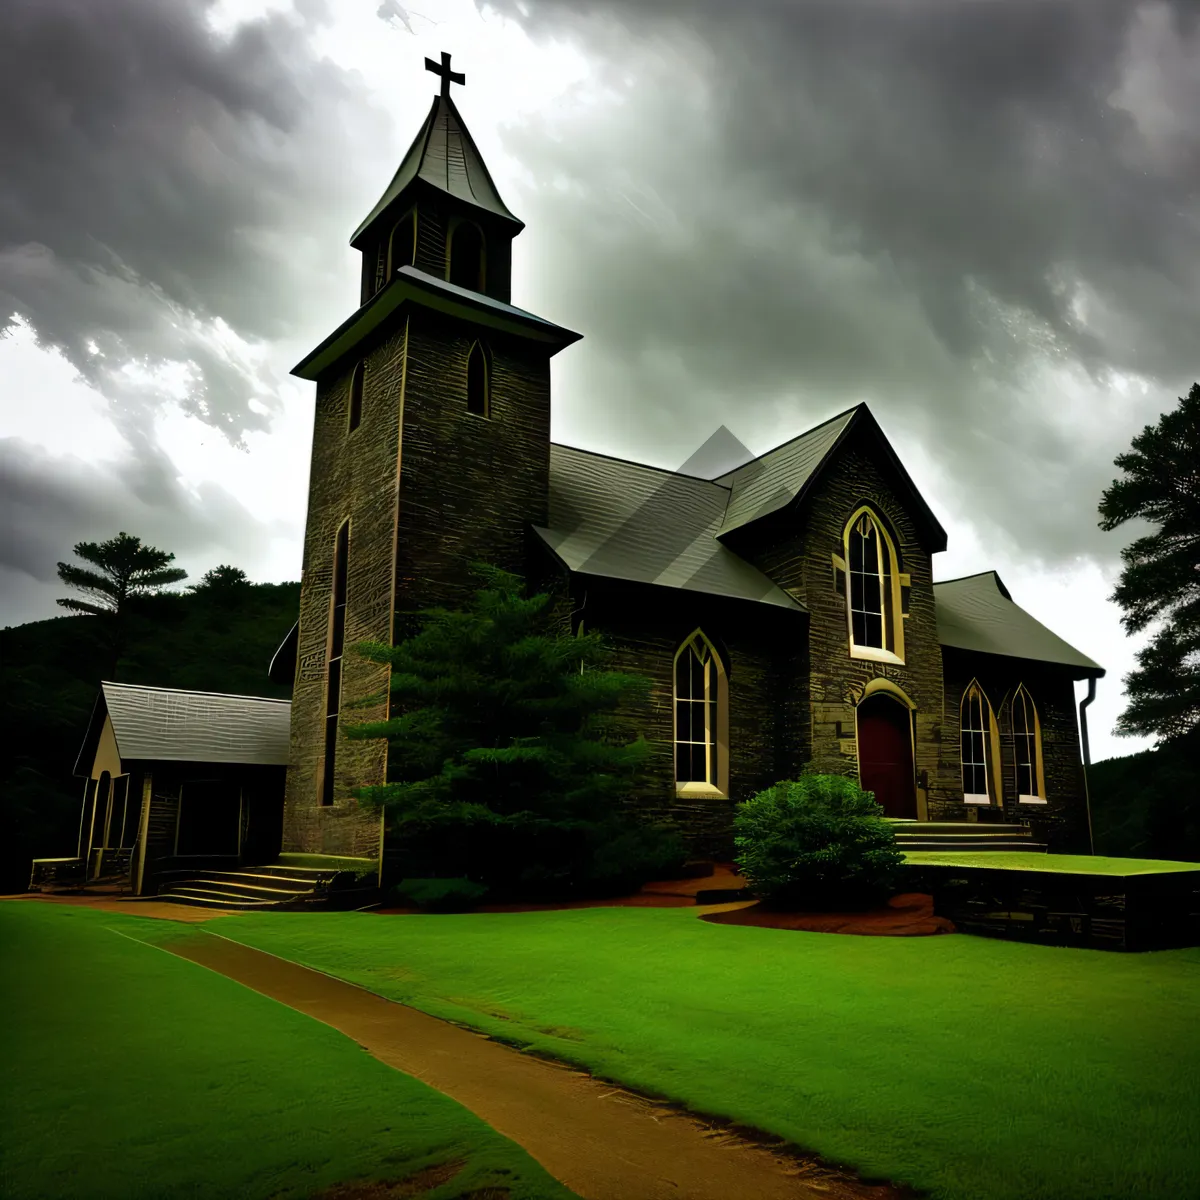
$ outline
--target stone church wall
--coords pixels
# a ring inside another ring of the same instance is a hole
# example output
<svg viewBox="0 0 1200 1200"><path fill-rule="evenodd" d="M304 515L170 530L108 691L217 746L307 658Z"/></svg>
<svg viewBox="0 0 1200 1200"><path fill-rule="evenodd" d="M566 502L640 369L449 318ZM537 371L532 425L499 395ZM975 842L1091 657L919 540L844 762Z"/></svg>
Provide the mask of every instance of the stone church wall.
<svg viewBox="0 0 1200 1200"><path fill-rule="evenodd" d="M1085 789L1073 682L1064 669L1043 663L945 648L945 736L948 756L959 744L961 698L973 679L977 681L992 707L999 728L1000 754L999 787L1003 820L1015 823L1029 820L1035 840L1047 842L1052 853L1089 853ZM1023 684L1035 704L1042 732L1043 766L1047 803L1041 806L1017 801L1016 763L1011 706L1017 687ZM998 816L994 806L980 806L980 816Z"/></svg>
<svg viewBox="0 0 1200 1200"><path fill-rule="evenodd" d="M918 816L934 819L959 819L963 813L956 743L944 743L942 669L932 586L931 554L900 498L902 494L873 437L860 431L845 442L811 491L800 514L776 513L726 539L729 546L806 605L810 614L809 742L813 760L822 770L857 777L855 709L867 684L876 677L893 681L915 702L914 741ZM903 618L905 651L903 666L850 658L845 597L837 592L832 555L844 556L842 534L849 517L862 504L871 504L889 525L901 560L899 570L912 576L907 616Z"/></svg>
<svg viewBox="0 0 1200 1200"><path fill-rule="evenodd" d="M386 686L386 670L356 657L349 648L361 640L389 641L399 435L405 336L404 327L367 351L361 421L357 429L348 432L348 393L354 358L343 363L335 376L318 384L302 581L297 671L292 703L291 758L288 774L283 843L285 850L373 857L379 852L380 818L362 811L349 793L353 787L383 781L387 749L381 742L338 741L333 805L320 805L319 782L323 752L334 540L343 519L350 518L342 712L349 700L381 692ZM350 712L354 722L383 717L383 705Z"/></svg>
<svg viewBox="0 0 1200 1200"><path fill-rule="evenodd" d="M654 750L636 799L640 810L649 818L671 824L681 832L694 855L725 860L733 856L732 823L735 804L780 780L793 777L808 756L805 695L806 673L804 616L686 591L589 579L582 614L587 629L603 633L613 650L611 669L644 675L652 682L646 699L626 706L619 715L621 736L631 740L643 734ZM673 675L675 652L699 626L717 649L727 670L729 717L729 795L724 799L677 796L674 762Z"/></svg>
<svg viewBox="0 0 1200 1200"><path fill-rule="evenodd" d="M378 720L387 715L384 704L351 710L349 702L386 690L387 670L358 658L350 648L361 639L388 643L416 631L421 608L462 603L476 586L465 565L478 558L518 572L525 568L527 523L547 523L550 425L549 367L545 349L416 310L400 330L368 349L361 425L347 432L348 389L353 360L318 388L302 592L297 672L292 711L292 748L284 831L284 849L333 854L376 855L380 845L380 817L360 809L350 790L386 779L386 744L338 739L334 804L321 806L318 791L324 748L323 728L334 542L342 519L351 518L341 712L346 721ZM466 409L466 359L478 332L491 352L491 416L483 419Z"/></svg>

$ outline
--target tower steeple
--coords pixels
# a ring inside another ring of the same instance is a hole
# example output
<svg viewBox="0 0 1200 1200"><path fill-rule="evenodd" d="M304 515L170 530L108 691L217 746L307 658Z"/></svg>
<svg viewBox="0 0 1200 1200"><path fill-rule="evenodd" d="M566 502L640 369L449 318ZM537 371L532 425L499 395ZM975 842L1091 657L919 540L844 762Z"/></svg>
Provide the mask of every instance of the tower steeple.
<svg viewBox="0 0 1200 1200"><path fill-rule="evenodd" d="M451 83L465 84L465 75L450 71L450 54L443 52L440 63L426 58L425 67L441 77L441 87L424 122L387 189L351 238L351 246L363 253L361 304L365 303L406 265L502 301L511 300L511 241L525 227L503 201L449 91Z"/></svg>

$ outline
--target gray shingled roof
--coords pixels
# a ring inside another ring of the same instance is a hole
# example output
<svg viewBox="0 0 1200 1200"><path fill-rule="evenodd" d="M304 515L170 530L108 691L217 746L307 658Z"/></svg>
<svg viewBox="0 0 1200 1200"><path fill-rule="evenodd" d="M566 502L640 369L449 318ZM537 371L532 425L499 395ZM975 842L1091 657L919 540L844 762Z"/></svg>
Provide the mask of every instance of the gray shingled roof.
<svg viewBox="0 0 1200 1200"><path fill-rule="evenodd" d="M976 575L934 584L934 590L939 640L942 646L1066 665L1086 674L1104 675L1104 669L1060 638L1013 602L1007 589L993 570Z"/></svg>
<svg viewBox="0 0 1200 1200"><path fill-rule="evenodd" d="M167 689L103 682L100 687L122 759L286 765L289 758L290 728L290 701L248 696Z"/></svg>
<svg viewBox="0 0 1200 1200"><path fill-rule="evenodd" d="M502 201L479 152L452 100L437 94L434 99L430 112L384 194L353 235L351 245L355 247L372 222L416 180L421 179L458 199L515 224L519 232L523 224Z"/></svg>
<svg viewBox="0 0 1200 1200"><path fill-rule="evenodd" d="M718 533L726 533L783 507L792 501L824 460L855 416L857 410L851 410L828 421L718 478L718 482L731 486L732 493Z"/></svg>
<svg viewBox="0 0 1200 1200"><path fill-rule="evenodd" d="M804 608L771 580L716 540L731 492L725 485L552 443L550 465L550 525L535 530L571 571L758 601L800 612Z"/></svg>

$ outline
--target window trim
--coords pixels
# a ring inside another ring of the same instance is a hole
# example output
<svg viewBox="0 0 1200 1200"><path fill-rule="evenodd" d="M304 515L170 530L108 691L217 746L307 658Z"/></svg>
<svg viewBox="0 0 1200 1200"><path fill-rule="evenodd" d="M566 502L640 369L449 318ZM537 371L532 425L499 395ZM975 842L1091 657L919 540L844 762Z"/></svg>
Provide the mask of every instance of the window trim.
<svg viewBox="0 0 1200 1200"><path fill-rule="evenodd" d="M671 667L672 719L671 766L676 797L726 799L729 795L729 713L728 680L724 662L712 640L705 635L701 627L697 627L680 644L673 657ZM716 725L712 743L717 755L716 781L680 781L677 776L678 718L678 667L680 656L691 651L691 645L699 640L707 646L714 669L717 690L716 705Z"/></svg>
<svg viewBox="0 0 1200 1200"><path fill-rule="evenodd" d="M842 572L849 655L852 659L905 666L904 618L908 615L904 610L899 554L886 522L871 504L862 504L856 508L844 525L842 537L842 556L833 555L834 569ZM864 514L870 519L888 559L885 569L886 583L881 583L881 597L883 601L884 647L860 646L855 643L853 621L853 586L850 568L850 540L855 526ZM887 649L889 639L893 649Z"/></svg>
<svg viewBox="0 0 1200 1200"><path fill-rule="evenodd" d="M1014 756L1014 773L1017 795L1018 804L1048 804L1045 782L1040 716L1034 699L1024 684L1020 683L1014 692L1010 706L1010 728L1013 734ZM1038 790L1036 795L1023 794L1020 789L1021 777L1021 767L1017 749L1017 735L1015 723L1015 704L1023 694L1033 714L1033 724L1034 754L1032 764L1035 784Z"/></svg>
<svg viewBox="0 0 1200 1200"><path fill-rule="evenodd" d="M1000 760L999 751L999 730L994 711L989 698L977 679L973 678L963 691L959 706L959 755L960 781L964 804L980 806L1002 806L1002 780L998 777L997 766ZM983 748L986 794L966 792L963 776L962 739L963 726L963 711L973 691L977 692L981 702L981 716L987 727L979 732L985 735Z"/></svg>

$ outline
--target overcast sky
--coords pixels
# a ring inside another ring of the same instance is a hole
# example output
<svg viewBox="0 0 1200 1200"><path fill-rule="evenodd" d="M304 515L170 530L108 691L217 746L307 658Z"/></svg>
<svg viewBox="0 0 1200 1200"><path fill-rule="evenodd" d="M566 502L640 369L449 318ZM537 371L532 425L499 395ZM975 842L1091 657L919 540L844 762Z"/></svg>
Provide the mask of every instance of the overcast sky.
<svg viewBox="0 0 1200 1200"><path fill-rule="evenodd" d="M1134 527L1102 534L1095 509L1133 435L1174 405L1200 373L1200 9L1196 4L1093 0L737 0L497 0L481 10L467 0L296 0L264 4L253 0L7 0L0 11L0 339L0 624L58 615L55 565L75 543L128 531L174 553L193 578L224 561L265 582L299 577L314 389L287 372L357 306L359 259L347 239L381 194L426 114L436 80L422 63L448 49L468 80L455 97L506 202L528 225L514 246L513 302L585 335L553 362L555 440L676 468L722 425L756 454L865 399L950 536L935 579L995 568L1020 604L1109 670L1091 710L1094 758L1129 753L1150 743L1110 736L1135 648L1108 599Z"/></svg>

